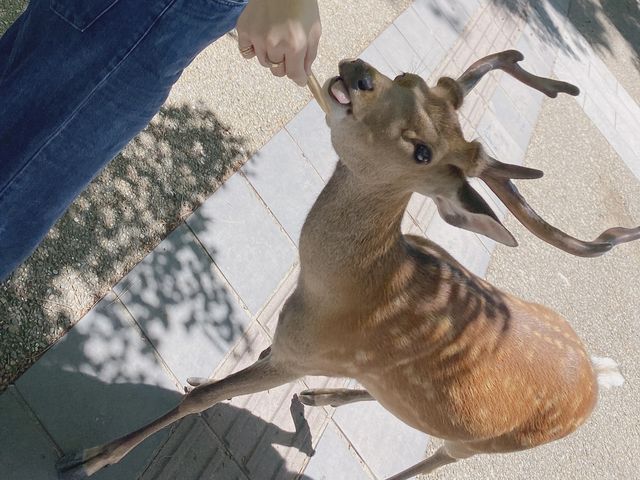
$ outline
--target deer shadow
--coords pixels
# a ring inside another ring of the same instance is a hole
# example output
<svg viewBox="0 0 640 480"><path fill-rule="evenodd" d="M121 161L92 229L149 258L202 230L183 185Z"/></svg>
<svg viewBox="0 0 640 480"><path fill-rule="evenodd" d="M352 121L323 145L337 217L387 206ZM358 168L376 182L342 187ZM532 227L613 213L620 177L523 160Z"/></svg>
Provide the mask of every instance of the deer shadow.
<svg viewBox="0 0 640 480"><path fill-rule="evenodd" d="M53 446L50 463L32 462L33 455L45 455L30 448L28 425L13 425L11 419L0 417L0 437L7 435L14 439L8 447L8 458L32 479L55 478L54 462L63 455L110 441L146 424L177 405L182 397L174 378L166 373L154 348L127 318L126 310L116 300L104 299L89 317L75 327L16 382L15 390ZM290 432L253 414L247 410L225 402L216 405L199 415L191 415L148 438L120 462L97 473L92 479L100 480L181 478L185 479L249 477L246 454L248 449L263 468L277 473L277 478L294 478L298 472L290 472L284 459L273 445L281 445L295 449L307 456L313 455L311 430L304 417L304 408L294 397L290 408L294 429ZM233 441L228 431L241 435L243 442ZM255 449L255 434L259 434L261 448ZM222 416L229 430L221 429L219 420ZM6 465L1 465L0 473L5 474ZM12 425L13 431L7 432L7 425Z"/></svg>

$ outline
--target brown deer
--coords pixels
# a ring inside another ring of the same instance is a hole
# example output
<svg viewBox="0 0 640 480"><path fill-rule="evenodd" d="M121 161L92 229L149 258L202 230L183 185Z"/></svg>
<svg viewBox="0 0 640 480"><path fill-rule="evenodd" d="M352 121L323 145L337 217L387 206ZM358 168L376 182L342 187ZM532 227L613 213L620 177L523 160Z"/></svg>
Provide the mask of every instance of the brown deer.
<svg viewBox="0 0 640 480"><path fill-rule="evenodd" d="M300 272L297 287L284 305L271 347L252 365L221 380L189 379L192 388L177 407L143 428L109 443L60 460L61 478L83 478L119 460L144 439L182 417L202 411L223 400L269 389L309 374L355 378L366 390L308 390L300 393L300 400L307 405L338 405L361 400L375 400L408 425L446 441L433 456L394 476L393 480L405 479L475 454L512 452L533 447L567 436L585 421L596 404L599 385L618 385L624 382L613 359L591 358L568 322L549 308L504 293L467 270L442 248L425 238L401 234L401 220L413 191L432 197L445 221L513 246L517 243L465 177L481 177L522 223L542 239L575 255L598 256L619 243L640 238L640 229L611 228L592 242L578 241L544 222L526 203L509 179L538 179L543 172L520 166L503 164L487 155L479 143L464 140L456 113L467 93L486 72L498 68L554 98L558 92L578 94L576 86L532 75L516 65L523 55L508 50L477 61L457 80L442 77L432 89L418 76L406 73L391 80L360 60L340 62L340 76L328 81L322 89L329 106L326 117L334 146L340 158L334 173L307 216L300 238Z"/></svg>

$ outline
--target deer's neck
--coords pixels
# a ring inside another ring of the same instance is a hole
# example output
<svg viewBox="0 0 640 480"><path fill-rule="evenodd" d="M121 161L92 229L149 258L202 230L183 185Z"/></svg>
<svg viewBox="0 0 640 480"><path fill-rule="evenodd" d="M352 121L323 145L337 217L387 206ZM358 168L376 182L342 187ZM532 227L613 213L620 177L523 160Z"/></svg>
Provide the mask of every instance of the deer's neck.
<svg viewBox="0 0 640 480"><path fill-rule="evenodd" d="M311 209L302 230L300 243L301 279L303 284L315 290L330 290L332 294L342 291L345 295L375 293L389 276L400 267L407 256L401 231L401 221L410 198L410 194L366 184L356 178L342 162L338 162L335 172Z"/></svg>

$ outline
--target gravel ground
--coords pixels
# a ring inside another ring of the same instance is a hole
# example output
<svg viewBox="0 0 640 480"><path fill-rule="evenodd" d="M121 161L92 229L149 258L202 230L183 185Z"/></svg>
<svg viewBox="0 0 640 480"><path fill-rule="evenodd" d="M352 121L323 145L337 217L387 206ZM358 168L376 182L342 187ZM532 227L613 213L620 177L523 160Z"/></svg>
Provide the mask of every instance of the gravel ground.
<svg viewBox="0 0 640 480"><path fill-rule="evenodd" d="M0 0L0 35L2 35L6 30L13 22L25 8L28 2L25 0Z"/></svg>

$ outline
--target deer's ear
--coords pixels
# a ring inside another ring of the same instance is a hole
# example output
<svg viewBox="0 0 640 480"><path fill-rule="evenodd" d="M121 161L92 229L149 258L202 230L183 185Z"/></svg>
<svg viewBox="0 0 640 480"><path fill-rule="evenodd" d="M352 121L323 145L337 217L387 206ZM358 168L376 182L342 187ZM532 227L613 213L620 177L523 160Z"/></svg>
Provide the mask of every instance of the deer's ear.
<svg viewBox="0 0 640 480"><path fill-rule="evenodd" d="M469 184L465 179L461 179L461 184L457 191L447 197L439 195L434 198L440 216L449 224L484 235L496 241L512 247L517 246L517 241L509 231L504 227L490 207L484 200Z"/></svg>
<svg viewBox="0 0 640 480"><path fill-rule="evenodd" d="M464 98L464 94L462 89L458 82L449 77L441 77L434 88L435 93L446 98L450 102L454 109L459 109L463 102Z"/></svg>

